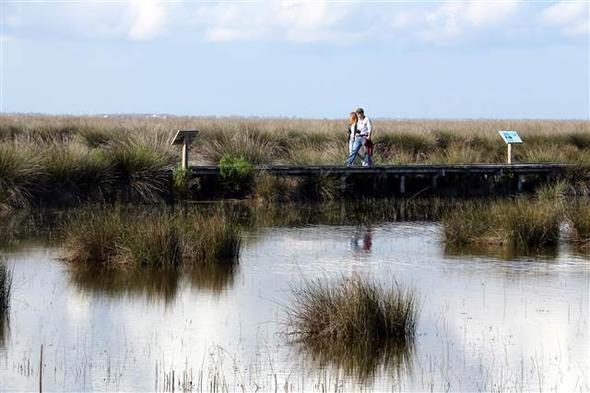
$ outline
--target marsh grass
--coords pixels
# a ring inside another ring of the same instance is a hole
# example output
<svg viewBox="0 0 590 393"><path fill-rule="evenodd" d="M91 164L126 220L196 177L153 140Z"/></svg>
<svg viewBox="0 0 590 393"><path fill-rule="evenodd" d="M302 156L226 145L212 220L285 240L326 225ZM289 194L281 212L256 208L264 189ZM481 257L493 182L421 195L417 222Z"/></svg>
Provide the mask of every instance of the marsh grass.
<svg viewBox="0 0 590 393"><path fill-rule="evenodd" d="M10 303L12 295L12 288L13 284L12 277L12 272L6 265L5 261L0 256L0 321L6 319L10 310Z"/></svg>
<svg viewBox="0 0 590 393"><path fill-rule="evenodd" d="M107 151L112 161L115 177L123 194L123 200L139 199L146 202L160 202L171 189L171 177L170 172L175 160L170 151L134 141L128 142L122 141L109 146Z"/></svg>
<svg viewBox="0 0 590 393"><path fill-rule="evenodd" d="M3 347L6 339L6 335L9 328L9 323L10 309L13 286L13 275L12 270L7 267L5 262L0 255L0 347Z"/></svg>
<svg viewBox="0 0 590 393"><path fill-rule="evenodd" d="M18 146L14 144L4 143L0 143L0 212L20 208L27 207L31 204L36 185L41 175L41 166L36 162L33 150L28 146Z"/></svg>
<svg viewBox="0 0 590 393"><path fill-rule="evenodd" d="M530 249L556 246L559 239L560 225L563 218L563 206L558 202L546 196L531 200L522 197L508 200L481 201L461 203L443 213L442 222L444 241L447 247L478 246L502 246L510 249L524 251ZM550 194L549 190L545 194Z"/></svg>
<svg viewBox="0 0 590 393"><path fill-rule="evenodd" d="M572 239L576 245L585 250L590 250L590 198L586 197L568 206L567 211L567 216L572 228L572 233L571 235Z"/></svg>
<svg viewBox="0 0 590 393"><path fill-rule="evenodd" d="M172 199L175 186L170 172L179 163L180 154L168 143L173 130L195 127L201 131L190 152L193 163L218 165L224 155L243 158L254 166L263 166L270 164L319 165L342 165L347 155L347 136L345 120L264 119L248 118L114 116L110 117L66 116L36 116L2 115L0 119L0 209L4 210L51 203L114 200L158 203ZM505 162L505 148L496 131L503 129L518 129L526 143L515 149L516 162L562 162L583 165L587 173L590 162L590 128L585 121L526 120L474 120L462 121L374 119L375 160L376 164L450 163ZM330 199L335 190L326 183L319 186L322 199Z"/></svg>
<svg viewBox="0 0 590 393"><path fill-rule="evenodd" d="M241 241L239 228L227 217L220 212L174 212L164 209L142 212L127 212L120 209L99 209L83 213L64 225L63 232L66 254L65 259L71 264L125 270L140 267L146 267L162 269L174 269L184 266L226 263L237 263Z"/></svg>
<svg viewBox="0 0 590 393"><path fill-rule="evenodd" d="M279 176L266 173L258 173L255 179L254 198L255 198L262 202L284 202L295 201L300 199L299 193L302 181L300 178Z"/></svg>
<svg viewBox="0 0 590 393"><path fill-rule="evenodd" d="M322 351L338 351L353 347L366 347L376 343L392 342L407 343L414 339L419 305L416 292L398 285L386 288L358 276L328 282L324 280L306 281L301 287L294 289L292 306L288 309L288 332L296 341L313 350Z"/></svg>

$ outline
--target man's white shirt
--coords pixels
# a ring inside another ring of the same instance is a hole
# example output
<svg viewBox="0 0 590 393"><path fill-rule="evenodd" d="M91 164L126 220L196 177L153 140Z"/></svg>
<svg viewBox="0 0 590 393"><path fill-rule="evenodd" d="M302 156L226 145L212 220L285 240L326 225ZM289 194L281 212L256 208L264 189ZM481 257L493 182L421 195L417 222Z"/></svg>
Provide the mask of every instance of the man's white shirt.
<svg viewBox="0 0 590 393"><path fill-rule="evenodd" d="M357 124L357 128L361 136L369 136L371 132L371 122L369 118L365 116L362 120L359 119Z"/></svg>

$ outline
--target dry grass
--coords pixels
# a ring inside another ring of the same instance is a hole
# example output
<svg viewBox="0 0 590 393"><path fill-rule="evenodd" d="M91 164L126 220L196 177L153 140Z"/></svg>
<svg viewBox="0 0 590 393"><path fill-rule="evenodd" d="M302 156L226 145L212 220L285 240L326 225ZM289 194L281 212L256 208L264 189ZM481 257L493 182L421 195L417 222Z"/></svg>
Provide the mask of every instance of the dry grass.
<svg viewBox="0 0 590 393"><path fill-rule="evenodd" d="M586 249L590 248L590 198L584 197L567 207L567 215L572 227L572 240L578 245Z"/></svg>
<svg viewBox="0 0 590 393"><path fill-rule="evenodd" d="M443 214L442 220L444 240L447 247L482 246L501 246L513 250L523 251L545 247L556 246L559 239L560 225L563 219L563 206L560 200L549 198L551 191L544 191L539 199L531 200L522 197L510 200L504 200L469 202L461 203Z"/></svg>
<svg viewBox="0 0 590 393"><path fill-rule="evenodd" d="M346 120L263 119L255 118L167 117L116 116L108 118L87 116L33 116L1 115L0 123L0 210L25 207L40 201L52 202L60 192L68 194L67 201L108 200L138 200L151 203L172 199L173 189L170 171L178 162L180 154L168 142L175 129L198 128L201 132L191 150L192 163L218 164L222 156L243 157L254 165L281 164L342 164L347 156ZM515 148L515 159L521 162L562 162L590 165L590 127L588 121L522 120L473 120L463 121L421 120L388 120L374 119L375 164L505 162L505 147L496 131L504 129L514 129L519 131L526 143ZM318 191L322 199L330 199L335 190L325 181Z"/></svg>
<svg viewBox="0 0 590 393"><path fill-rule="evenodd" d="M6 264L1 255L0 256L0 348L4 347L7 333L9 329L10 307L12 295L13 283L13 278L12 270L7 267Z"/></svg>
<svg viewBox="0 0 590 393"><path fill-rule="evenodd" d="M173 269L182 266L227 263L231 264L236 262L239 255L240 243L240 232L236 225L221 212L198 211L182 212L172 212L166 209L143 212L126 212L119 209L99 209L82 213L64 226L64 247L66 251L66 259L70 264L111 269L127 270L143 266L164 269Z"/></svg>
<svg viewBox="0 0 590 393"><path fill-rule="evenodd" d="M343 346L365 346L377 342L408 342L414 338L418 309L417 297L415 291L403 288L398 285L388 288L383 287L358 276L350 278L342 278L334 282L326 282L322 280L306 281L303 286L294 290L293 303L288 316L289 332L298 341L311 348L328 349Z"/></svg>

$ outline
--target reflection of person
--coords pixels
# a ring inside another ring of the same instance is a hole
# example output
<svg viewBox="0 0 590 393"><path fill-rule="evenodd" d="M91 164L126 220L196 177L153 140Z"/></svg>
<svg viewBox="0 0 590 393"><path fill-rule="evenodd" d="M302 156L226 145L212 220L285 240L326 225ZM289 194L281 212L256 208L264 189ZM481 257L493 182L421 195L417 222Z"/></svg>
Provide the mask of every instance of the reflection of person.
<svg viewBox="0 0 590 393"><path fill-rule="evenodd" d="M355 255L364 254L370 254L372 250L372 231L370 227L366 227L362 232L362 242L359 246L359 242L361 239L361 231L357 228L354 232L350 240L350 244L351 250Z"/></svg>
<svg viewBox="0 0 590 393"><path fill-rule="evenodd" d="M370 119L364 115L364 110L361 108L359 108L355 111L358 117L357 127L358 134L355 136L351 151L347 160L346 161L346 166L351 166L359 153L360 148L365 145L366 141L370 140L372 128ZM368 166L372 165L372 158L366 154L363 158L363 165Z"/></svg>
<svg viewBox="0 0 590 393"><path fill-rule="evenodd" d="M372 248L372 232L370 228L367 228L363 236L363 243L362 248L366 253L370 253Z"/></svg>

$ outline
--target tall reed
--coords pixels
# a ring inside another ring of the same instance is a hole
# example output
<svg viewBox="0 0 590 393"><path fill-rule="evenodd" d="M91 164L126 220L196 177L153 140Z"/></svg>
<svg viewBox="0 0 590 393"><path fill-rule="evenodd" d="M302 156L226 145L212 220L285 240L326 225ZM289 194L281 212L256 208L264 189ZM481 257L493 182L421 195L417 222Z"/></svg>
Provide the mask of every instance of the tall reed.
<svg viewBox="0 0 590 393"><path fill-rule="evenodd" d="M0 318L6 316L10 308L10 302L12 291L12 273L7 267L5 262L0 257Z"/></svg>
<svg viewBox="0 0 590 393"><path fill-rule="evenodd" d="M64 247L66 251L66 260L75 265L97 266L109 269L126 269L143 266L170 269L184 266L225 263L235 263L239 256L240 242L240 231L233 221L219 212L174 212L164 209L142 212L126 212L120 209L101 209L89 211L64 225Z"/></svg>
<svg viewBox="0 0 590 393"><path fill-rule="evenodd" d="M454 208L449 209L442 215L442 221L444 240L447 246L456 247L474 245L503 246L513 249L522 250L556 245L559 239L560 226L563 216L563 207L554 200L541 199L531 200L522 197L508 200L469 202L461 203Z"/></svg>
<svg viewBox="0 0 590 393"><path fill-rule="evenodd" d="M386 288L359 276L349 278L343 277L336 281L326 282L321 280L307 281L293 292L293 304L288 312L288 320L289 332L295 339L312 348L327 348L340 346L363 345L378 341L390 341L404 342L414 339L418 310L418 301L416 291L397 285Z"/></svg>

